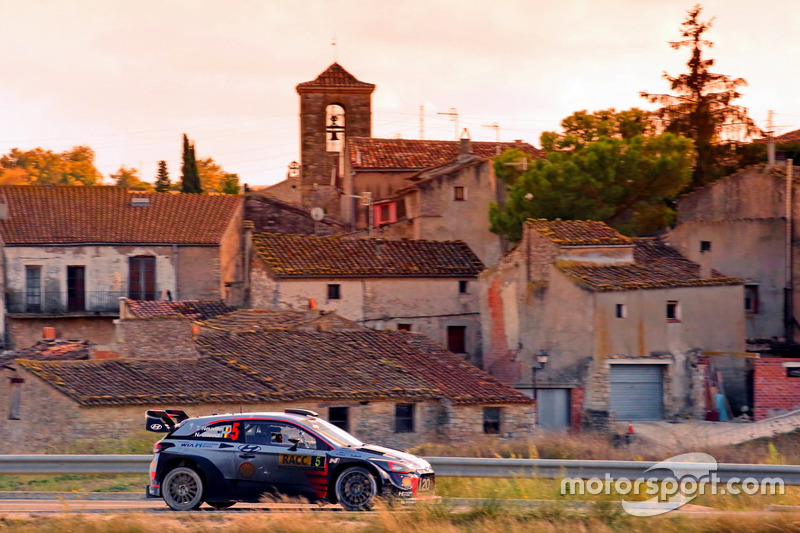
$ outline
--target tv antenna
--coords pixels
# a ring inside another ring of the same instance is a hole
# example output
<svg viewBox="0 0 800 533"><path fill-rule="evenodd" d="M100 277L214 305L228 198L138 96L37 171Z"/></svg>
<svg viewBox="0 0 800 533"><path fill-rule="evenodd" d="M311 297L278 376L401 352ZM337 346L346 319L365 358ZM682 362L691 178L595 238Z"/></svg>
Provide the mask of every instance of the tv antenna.
<svg viewBox="0 0 800 533"><path fill-rule="evenodd" d="M450 120L455 122L455 140L459 140L458 114L457 108L450 108L449 112L440 112L436 114L441 115L448 116Z"/></svg>

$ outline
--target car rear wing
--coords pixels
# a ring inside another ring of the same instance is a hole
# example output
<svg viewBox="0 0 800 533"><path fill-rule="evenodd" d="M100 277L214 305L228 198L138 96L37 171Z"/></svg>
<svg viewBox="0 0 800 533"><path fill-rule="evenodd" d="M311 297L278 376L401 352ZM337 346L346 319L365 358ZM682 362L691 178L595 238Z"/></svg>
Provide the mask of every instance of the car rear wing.
<svg viewBox="0 0 800 533"><path fill-rule="evenodd" d="M146 410L146 429L153 432L168 433L174 430L179 423L190 417L182 410L162 409Z"/></svg>

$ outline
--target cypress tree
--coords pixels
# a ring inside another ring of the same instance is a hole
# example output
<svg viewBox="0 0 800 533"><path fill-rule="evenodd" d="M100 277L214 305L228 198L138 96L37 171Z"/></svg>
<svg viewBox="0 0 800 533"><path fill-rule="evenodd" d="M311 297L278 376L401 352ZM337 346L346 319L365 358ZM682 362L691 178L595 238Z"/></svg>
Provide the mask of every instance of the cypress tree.
<svg viewBox="0 0 800 533"><path fill-rule="evenodd" d="M183 136L183 158L181 182L182 188L182 192L187 193L202 193L202 188L200 182L197 166L194 143L190 143L186 133Z"/></svg>
<svg viewBox="0 0 800 533"><path fill-rule="evenodd" d="M158 171L155 183L155 188L156 192L169 192L171 184L167 168L167 164L165 160L158 161Z"/></svg>

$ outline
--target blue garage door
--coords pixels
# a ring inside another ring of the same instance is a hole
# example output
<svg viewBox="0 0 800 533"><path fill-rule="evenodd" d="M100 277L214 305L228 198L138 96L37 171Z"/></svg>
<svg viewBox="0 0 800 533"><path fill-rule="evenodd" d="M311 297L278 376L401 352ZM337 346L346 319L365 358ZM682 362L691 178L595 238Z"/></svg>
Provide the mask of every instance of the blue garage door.
<svg viewBox="0 0 800 533"><path fill-rule="evenodd" d="M616 420L620 421L633 420L657 420L663 417L663 365L610 364L610 383L611 395L610 408L615 414Z"/></svg>

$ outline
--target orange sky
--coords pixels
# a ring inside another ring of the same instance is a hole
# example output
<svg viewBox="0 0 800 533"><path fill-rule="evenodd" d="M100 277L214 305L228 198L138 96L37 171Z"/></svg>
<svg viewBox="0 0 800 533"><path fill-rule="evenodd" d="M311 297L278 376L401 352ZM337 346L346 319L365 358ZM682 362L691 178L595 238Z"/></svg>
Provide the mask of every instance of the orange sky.
<svg viewBox="0 0 800 533"><path fill-rule="evenodd" d="M144 180L153 181L158 160L167 159L172 180L179 180L182 132L195 139L198 157L213 157L226 171L238 173L242 182L257 186L279 181L298 154L297 83L313 79L335 59L331 39L335 36L337 60L360 80L378 84L373 97L373 136L418 138L420 105L425 105L425 138L452 139L455 124L439 113L457 107L460 127L468 127L474 140L495 140L497 122L502 140L523 139L538 145L541 131L557 129L561 119L579 109L648 107L638 91L666 92L661 72L682 73L689 52L671 50L665 41L677 39L679 26L692 2L672 0L458 0L304 0L300 1L40 0L0 0L0 68L0 153L39 146L58 151L83 143L97 151L97 168L107 176L123 165L138 167ZM707 36L716 45L705 54L716 59L715 71L749 80L740 103L750 108L751 116L764 128L769 109L775 110L775 130L780 133L800 128L800 99L795 95L796 59L800 44L800 10L794 0L778 0L761 4L745 0L704 1L704 16L716 18Z"/></svg>

